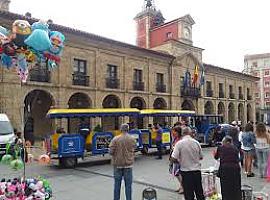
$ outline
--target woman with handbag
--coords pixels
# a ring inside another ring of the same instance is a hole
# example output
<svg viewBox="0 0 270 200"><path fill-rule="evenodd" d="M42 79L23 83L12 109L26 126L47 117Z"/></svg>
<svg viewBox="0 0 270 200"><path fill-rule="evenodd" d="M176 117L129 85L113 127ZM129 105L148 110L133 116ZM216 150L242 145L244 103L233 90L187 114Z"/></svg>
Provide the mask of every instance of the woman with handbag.
<svg viewBox="0 0 270 200"><path fill-rule="evenodd" d="M222 200L240 200L242 199L241 194L241 170L239 162L239 151L235 146L233 143L233 139L229 136L225 136L222 142L222 145L218 147L214 157L216 158L214 159L220 159L220 166L218 171L218 175L220 179L222 198Z"/></svg>
<svg viewBox="0 0 270 200"><path fill-rule="evenodd" d="M171 159L171 155L176 144L181 138L182 136L182 128L179 126L175 126L174 128L173 126L172 133L173 139L172 146L170 154L170 156L169 161L170 159L169 170L170 174L171 174L176 177L179 182L179 189L176 190L177 193L183 194L182 178L180 172L180 166L179 162L173 162Z"/></svg>

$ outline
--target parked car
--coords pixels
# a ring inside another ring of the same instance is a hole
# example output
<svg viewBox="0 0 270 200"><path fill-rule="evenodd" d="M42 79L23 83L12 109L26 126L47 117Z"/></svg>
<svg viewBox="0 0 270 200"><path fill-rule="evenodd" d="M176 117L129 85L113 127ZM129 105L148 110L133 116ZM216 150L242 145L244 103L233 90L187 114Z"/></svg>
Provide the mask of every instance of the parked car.
<svg viewBox="0 0 270 200"><path fill-rule="evenodd" d="M5 154L6 152L6 145L9 144L14 144L15 142L16 137L14 131L14 130L9 119L6 114L0 114L0 156Z"/></svg>

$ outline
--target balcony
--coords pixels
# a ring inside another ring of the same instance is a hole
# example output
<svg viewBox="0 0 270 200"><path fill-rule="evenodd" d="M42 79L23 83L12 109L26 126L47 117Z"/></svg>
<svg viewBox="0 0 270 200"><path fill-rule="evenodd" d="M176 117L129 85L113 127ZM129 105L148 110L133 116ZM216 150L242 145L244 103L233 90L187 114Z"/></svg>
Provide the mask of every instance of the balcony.
<svg viewBox="0 0 270 200"><path fill-rule="evenodd" d="M206 91L206 96L209 97L213 97L213 90L209 89L207 90Z"/></svg>
<svg viewBox="0 0 270 200"><path fill-rule="evenodd" d="M252 100L252 96L251 95L247 95L247 100Z"/></svg>
<svg viewBox="0 0 270 200"><path fill-rule="evenodd" d="M117 89L118 89L120 84L120 80L115 78L106 78L106 88Z"/></svg>
<svg viewBox="0 0 270 200"><path fill-rule="evenodd" d="M225 98L225 95L223 91L219 92L219 98Z"/></svg>
<svg viewBox="0 0 270 200"><path fill-rule="evenodd" d="M133 84L133 90L142 91L144 91L144 82L140 82L134 81Z"/></svg>
<svg viewBox="0 0 270 200"><path fill-rule="evenodd" d="M30 81L39 82L46 83L50 83L51 79L50 71L48 69L44 68L41 68L37 67L39 68L34 68L30 70L29 75L29 79Z"/></svg>
<svg viewBox="0 0 270 200"><path fill-rule="evenodd" d="M80 74L73 74L73 85L84 86L89 86L89 76L84 75Z"/></svg>
<svg viewBox="0 0 270 200"><path fill-rule="evenodd" d="M166 93L166 85L162 84L157 84L156 87L156 92L165 93Z"/></svg>
<svg viewBox="0 0 270 200"><path fill-rule="evenodd" d="M234 93L230 93L229 96L230 99L235 99L235 94Z"/></svg>
<svg viewBox="0 0 270 200"><path fill-rule="evenodd" d="M244 95L240 93L239 95L239 99L242 100L244 100Z"/></svg>
<svg viewBox="0 0 270 200"><path fill-rule="evenodd" d="M181 89L181 97L186 97L193 98L197 99L197 98L201 97L200 89L195 87L186 87L182 86Z"/></svg>

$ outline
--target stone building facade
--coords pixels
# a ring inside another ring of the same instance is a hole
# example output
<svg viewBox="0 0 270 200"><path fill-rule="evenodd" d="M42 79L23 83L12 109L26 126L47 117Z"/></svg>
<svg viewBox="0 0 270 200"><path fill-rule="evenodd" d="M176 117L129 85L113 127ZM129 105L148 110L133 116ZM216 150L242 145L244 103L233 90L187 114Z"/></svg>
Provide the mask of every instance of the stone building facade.
<svg viewBox="0 0 270 200"><path fill-rule="evenodd" d="M195 65L203 66L202 59L202 53L203 49L193 46L191 40L186 43L182 40L174 39L163 42L151 49L144 48L120 42L59 25L51 24L52 29L63 32L67 39L59 68L50 72L44 65L38 65L31 69L27 83L21 84L15 71L0 68L0 111L8 114L15 127L20 128L23 123L25 129L32 128L36 136L42 136L51 132L56 126L52 121L46 118L46 113L51 106L61 108L127 108L132 107L142 109L146 108L167 109L189 109L194 110L199 114L223 114L227 123L238 119L244 123L255 120L254 83L257 78L210 65L204 65L205 81L204 85L187 88L183 87L183 79L188 71L193 74ZM90 119L92 128L99 123L108 129L117 128L120 122L134 120L141 126L145 126L149 123L153 123L152 119L131 119L126 117L122 119L110 118L98 118ZM32 23L35 19L1 10L0 15L0 26L11 27L12 22L17 19L25 19ZM77 120L69 120L67 121L55 121L58 126L69 127L70 131L76 131ZM191 20L191 16L186 16L180 20ZM155 119L163 123L169 119ZM143 12L147 14L149 10Z"/></svg>
<svg viewBox="0 0 270 200"><path fill-rule="evenodd" d="M256 83L256 90L255 94L256 102L256 117L257 121L261 121L270 124L270 53L263 53L265 54L260 54L246 55L244 58L244 73L252 75L259 78L259 79Z"/></svg>

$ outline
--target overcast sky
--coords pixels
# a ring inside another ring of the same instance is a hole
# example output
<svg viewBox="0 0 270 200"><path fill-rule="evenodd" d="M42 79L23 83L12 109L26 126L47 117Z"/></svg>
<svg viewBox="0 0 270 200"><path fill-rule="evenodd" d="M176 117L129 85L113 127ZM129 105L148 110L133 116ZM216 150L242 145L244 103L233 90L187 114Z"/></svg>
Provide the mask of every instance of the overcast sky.
<svg viewBox="0 0 270 200"><path fill-rule="evenodd" d="M243 67L244 54L264 53L269 52L270 42L270 0L156 0L156 7L160 9L167 20L172 20L189 13L194 19L196 23L193 27L193 39L194 45L206 49L203 53L203 62L212 64L238 71L242 71ZM51 19L56 23L75 28L128 43L135 44L136 36L135 29L136 27L133 19L137 13L141 11L144 0L65 0L11 0L10 11L22 14L30 12L34 18Z"/></svg>

